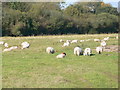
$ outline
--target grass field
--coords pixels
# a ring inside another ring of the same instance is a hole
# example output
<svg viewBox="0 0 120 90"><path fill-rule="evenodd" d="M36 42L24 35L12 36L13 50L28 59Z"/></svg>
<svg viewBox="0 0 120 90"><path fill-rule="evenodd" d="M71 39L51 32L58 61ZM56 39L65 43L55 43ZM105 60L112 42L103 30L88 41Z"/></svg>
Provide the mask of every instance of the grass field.
<svg viewBox="0 0 120 90"><path fill-rule="evenodd" d="M72 44L68 47L61 47L63 43L59 43L59 39L67 40L67 39L71 40L76 39L80 40L82 39L86 40L87 39L92 39L96 38L101 39L108 36L111 38L108 42L107 40L107 45L117 45L119 41L115 38L118 34L99 34L101 35L95 34L97 35L72 35L52 36L46 36L26 37L3 37L2 39L10 45L19 45L24 41L26 41L30 43L30 48L22 50L20 49L8 52L3 52L2 54L3 58L2 61L2 79L3 79L2 83L2 87L5 88L117 88L118 86L118 53L116 52L103 52L103 53L99 55L94 51L95 47L99 46L100 42L89 41L87 42L80 43L80 42L76 44ZM76 56L73 54L73 50L75 46L77 46L78 44L80 46L84 49L88 47L92 48L94 56ZM48 54L45 52L45 48L49 46L54 47L57 53L53 54ZM58 54L66 51L67 55L64 59L59 59L55 58Z"/></svg>

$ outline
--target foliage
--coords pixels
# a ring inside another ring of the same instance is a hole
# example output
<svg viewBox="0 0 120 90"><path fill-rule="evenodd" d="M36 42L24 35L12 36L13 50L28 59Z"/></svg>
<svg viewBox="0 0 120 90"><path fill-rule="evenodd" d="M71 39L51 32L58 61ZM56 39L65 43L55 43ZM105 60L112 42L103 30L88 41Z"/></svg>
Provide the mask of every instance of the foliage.
<svg viewBox="0 0 120 90"><path fill-rule="evenodd" d="M7 35L14 36L22 36L20 35L27 36L33 35L50 34L63 34L76 33L80 34L84 33L117 33L118 31L118 22L117 17L118 19L118 14L117 9L112 7L111 5L99 2L94 3L96 2L89 3L91 2L81 3L76 3L73 5L71 5L64 9L61 9L62 6L60 5L63 3L58 3L50 2L52 3L45 2L41 3L13 2L5 2L4 1L3 6L2 21L3 19L2 26L3 36L9 36Z"/></svg>

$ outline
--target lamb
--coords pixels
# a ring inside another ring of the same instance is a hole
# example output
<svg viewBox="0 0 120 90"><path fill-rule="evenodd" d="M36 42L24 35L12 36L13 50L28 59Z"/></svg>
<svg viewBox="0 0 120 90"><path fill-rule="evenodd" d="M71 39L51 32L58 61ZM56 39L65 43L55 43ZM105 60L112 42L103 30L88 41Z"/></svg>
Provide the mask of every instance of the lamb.
<svg viewBox="0 0 120 90"><path fill-rule="evenodd" d="M75 47L74 50L74 54L78 56L83 54L82 48L79 47Z"/></svg>
<svg viewBox="0 0 120 90"><path fill-rule="evenodd" d="M102 47L105 47L106 46L106 42L104 41L102 41L101 44Z"/></svg>
<svg viewBox="0 0 120 90"><path fill-rule="evenodd" d="M1 43L3 46L4 42L2 41L0 41L0 45Z"/></svg>
<svg viewBox="0 0 120 90"><path fill-rule="evenodd" d="M96 51L99 55L100 54L103 52L103 47L96 47Z"/></svg>
<svg viewBox="0 0 120 90"><path fill-rule="evenodd" d="M58 55L57 54L56 58L64 58L66 55L66 53L62 53Z"/></svg>
<svg viewBox="0 0 120 90"><path fill-rule="evenodd" d="M47 46L46 51L49 55L51 52L51 54L55 53L55 52L54 48L50 47L48 47Z"/></svg>
<svg viewBox="0 0 120 90"><path fill-rule="evenodd" d="M28 42L24 42L21 44L22 48L21 49L29 48L30 44Z"/></svg>
<svg viewBox="0 0 120 90"><path fill-rule="evenodd" d="M71 43L77 43L79 41L77 40L72 40Z"/></svg>
<svg viewBox="0 0 120 90"><path fill-rule="evenodd" d="M83 55L86 56L86 55L90 56L92 52L93 51L89 48L86 48L84 51Z"/></svg>
<svg viewBox="0 0 120 90"><path fill-rule="evenodd" d="M101 40L99 39L94 39L95 42L99 42Z"/></svg>
<svg viewBox="0 0 120 90"><path fill-rule="evenodd" d="M4 43L4 46L7 47L8 47L8 43Z"/></svg>

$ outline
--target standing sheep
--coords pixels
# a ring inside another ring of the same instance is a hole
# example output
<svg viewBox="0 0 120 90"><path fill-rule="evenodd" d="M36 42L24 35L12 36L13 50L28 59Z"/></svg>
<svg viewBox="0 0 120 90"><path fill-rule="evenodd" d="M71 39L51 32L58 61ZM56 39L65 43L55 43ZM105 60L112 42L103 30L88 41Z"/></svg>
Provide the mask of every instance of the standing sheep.
<svg viewBox="0 0 120 90"><path fill-rule="evenodd" d="M70 45L69 41L66 41L63 45L62 47L65 47Z"/></svg>
<svg viewBox="0 0 120 90"><path fill-rule="evenodd" d="M4 43L4 46L7 47L8 47L8 43Z"/></svg>
<svg viewBox="0 0 120 90"><path fill-rule="evenodd" d="M55 51L54 48L50 47L48 47L47 46L46 51L49 55L51 53L52 55Z"/></svg>
<svg viewBox="0 0 120 90"><path fill-rule="evenodd" d="M89 57L91 55L92 51L90 48L86 48L84 51L83 55L86 56L88 55Z"/></svg>
<svg viewBox="0 0 120 90"><path fill-rule="evenodd" d="M105 47L106 46L106 42L104 41L102 41L101 44L102 47Z"/></svg>
<svg viewBox="0 0 120 90"><path fill-rule="evenodd" d="M75 47L74 50L74 54L78 56L82 54L83 54L82 48L78 47Z"/></svg>
<svg viewBox="0 0 120 90"><path fill-rule="evenodd" d="M96 47L96 51L99 55L100 54L103 52L103 47Z"/></svg>

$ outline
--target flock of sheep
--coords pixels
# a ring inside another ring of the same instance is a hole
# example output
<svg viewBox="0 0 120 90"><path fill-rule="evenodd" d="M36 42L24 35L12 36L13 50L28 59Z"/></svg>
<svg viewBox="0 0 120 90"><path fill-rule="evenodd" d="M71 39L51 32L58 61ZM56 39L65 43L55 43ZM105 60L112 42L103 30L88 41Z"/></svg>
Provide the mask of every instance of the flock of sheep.
<svg viewBox="0 0 120 90"><path fill-rule="evenodd" d="M19 47L17 46L13 46L9 47L8 43L6 43L2 41L0 41L0 44L4 45L5 48L4 48L3 52L9 51L13 51L12 50L20 48L21 49L29 48L30 44L27 42L22 42L20 46ZM90 48L85 48L84 52L83 49L80 47L78 46L74 48L74 54L78 56L82 55L86 56L90 56L92 53L92 49ZM102 40L98 39L94 39L95 42L100 42L100 46L96 47L96 51L99 55L100 54L104 51L103 50L107 44L106 45L106 41L110 40L109 39L109 37L107 37ZM60 42L64 42L62 46L63 47L71 46L69 45L73 43L78 43L78 40L69 40L63 41L62 39L58 42L62 43ZM52 54L55 53L55 49L52 47L48 47L47 46L46 51L48 54ZM56 58L64 58L66 55L66 53L62 53L58 55L57 54ZM88 39L86 40L80 40L80 42L89 41L92 39ZM118 36L116 36L116 39L118 39Z"/></svg>
<svg viewBox="0 0 120 90"><path fill-rule="evenodd" d="M0 41L0 44L4 45L5 48L4 48L3 52L15 50L14 49L22 48L21 49L29 48L30 44L27 42L22 42L19 48L19 46L13 46L9 47L8 43L6 43L2 41Z"/></svg>
<svg viewBox="0 0 120 90"><path fill-rule="evenodd" d="M82 55L86 56L90 56L92 53L92 49L90 48L85 48L84 52L83 49L80 47L78 46L74 48L74 54L78 56ZM100 42L100 46L96 47L96 51L99 55L100 54L104 51L103 50L107 44L106 41L110 40L109 39L109 37L106 37L102 40L98 39L94 39L95 42ZM63 41L61 38L59 42L64 42L62 46L63 47L71 46L69 45L73 43L78 43L78 40L69 40ZM55 51L53 47L48 47L47 46L46 51L49 55L51 52L51 54L55 53ZM66 53L62 53L58 55L57 54L56 58L64 58L66 55ZM88 41L92 40L90 39L86 40L80 40L80 42ZM118 39L118 36L116 36L116 39Z"/></svg>

